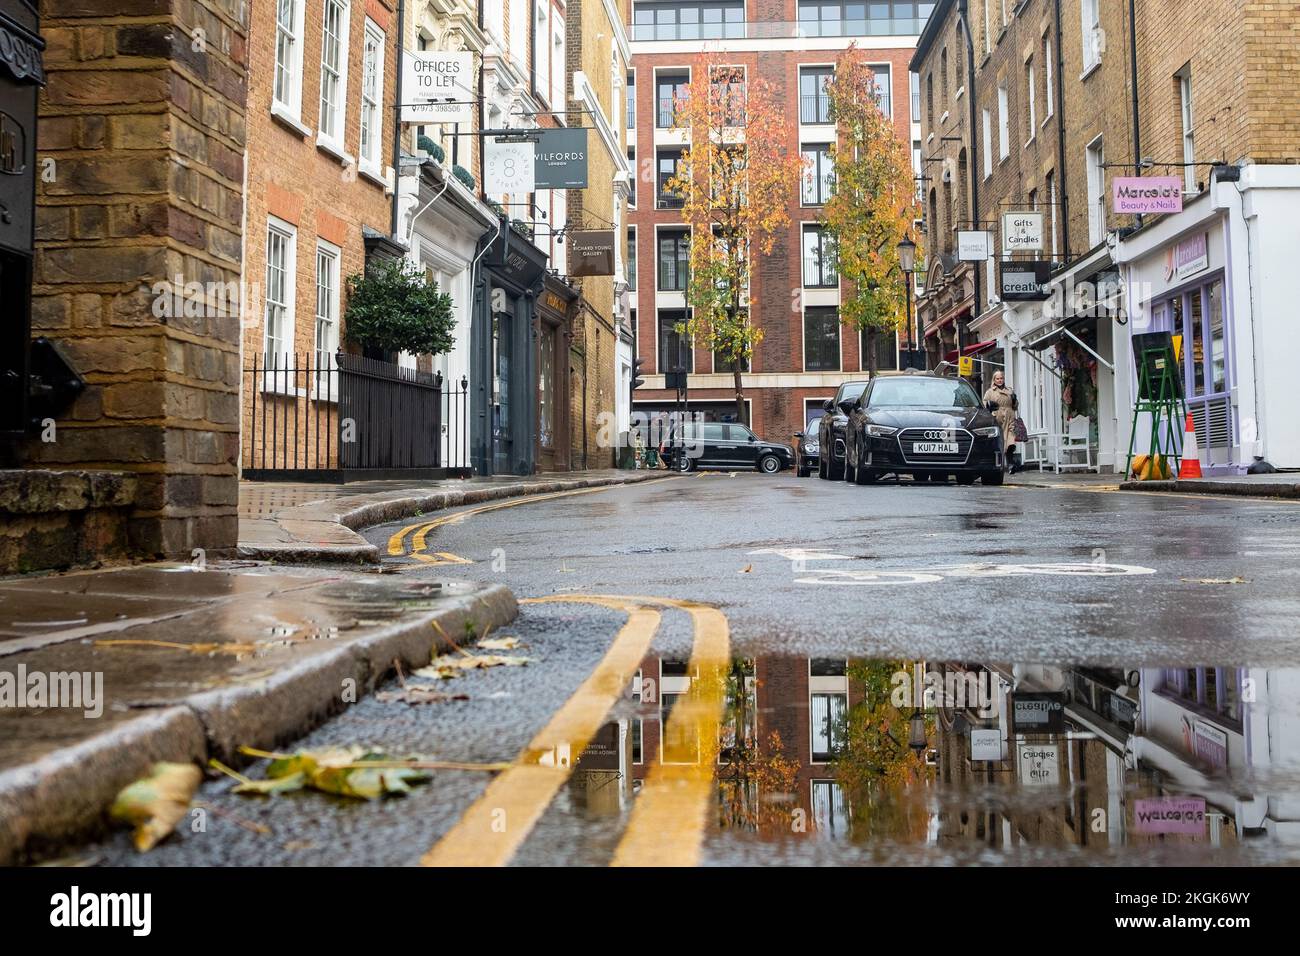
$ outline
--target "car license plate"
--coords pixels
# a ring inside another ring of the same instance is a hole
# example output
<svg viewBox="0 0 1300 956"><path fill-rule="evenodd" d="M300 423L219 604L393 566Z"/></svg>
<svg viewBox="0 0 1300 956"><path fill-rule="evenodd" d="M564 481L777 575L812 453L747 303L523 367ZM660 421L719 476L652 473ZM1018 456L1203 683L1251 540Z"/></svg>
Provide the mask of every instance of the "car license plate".
<svg viewBox="0 0 1300 956"><path fill-rule="evenodd" d="M959 452L957 443L945 442L914 442L912 446L913 454L957 455Z"/></svg>

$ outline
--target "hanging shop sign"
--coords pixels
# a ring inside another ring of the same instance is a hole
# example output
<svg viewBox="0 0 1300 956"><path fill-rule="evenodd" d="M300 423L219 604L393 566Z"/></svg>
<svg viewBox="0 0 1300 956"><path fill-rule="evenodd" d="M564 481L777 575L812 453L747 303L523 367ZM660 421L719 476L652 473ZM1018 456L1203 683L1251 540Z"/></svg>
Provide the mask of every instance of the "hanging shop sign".
<svg viewBox="0 0 1300 956"><path fill-rule="evenodd" d="M996 728L987 729L973 728L970 732L970 760L975 761L1001 761L1004 756L1002 731Z"/></svg>
<svg viewBox="0 0 1300 956"><path fill-rule="evenodd" d="M547 189L587 188L588 183L587 128L555 128L533 130L529 133L537 139L535 154L535 189Z"/></svg>
<svg viewBox="0 0 1300 956"><path fill-rule="evenodd" d="M565 232L568 242L568 266L570 276L614 276L615 242L615 234L613 230L586 230Z"/></svg>
<svg viewBox="0 0 1300 956"><path fill-rule="evenodd" d="M473 54L468 52L419 52L403 51L402 99L401 120L405 123L432 124L473 122L472 107L476 92L473 76Z"/></svg>
<svg viewBox="0 0 1300 956"><path fill-rule="evenodd" d="M1003 256L1008 257L1016 252L1039 251L1043 249L1044 216L1041 212L1023 211L1004 214L1002 218Z"/></svg>
<svg viewBox="0 0 1300 956"><path fill-rule="evenodd" d="M535 190L535 153L536 143L528 139L512 139L504 142L500 138L486 137L484 141L484 193L492 195L506 193L515 197Z"/></svg>
<svg viewBox="0 0 1300 956"><path fill-rule="evenodd" d="M1036 260L1004 261L1000 262L1000 298L1004 301L1038 301L1048 299L1050 295L1049 282L1051 267L1049 262Z"/></svg>
<svg viewBox="0 0 1300 956"><path fill-rule="evenodd" d="M1194 754L1212 768L1225 768L1228 763L1228 739L1227 734L1204 721L1196 720L1192 725L1191 747Z"/></svg>
<svg viewBox="0 0 1300 956"><path fill-rule="evenodd" d="M1023 785L1048 787L1059 786L1061 782L1060 767L1060 750L1057 744L1022 743L1017 744L1018 767L1020 779Z"/></svg>
<svg viewBox="0 0 1300 956"><path fill-rule="evenodd" d="M1144 214L1167 213L1178 213L1183 211L1183 180L1176 176L1153 176L1149 177L1115 177L1112 183L1112 210L1116 213Z"/></svg>
<svg viewBox="0 0 1300 956"><path fill-rule="evenodd" d="M1025 692L1012 695L1012 714L1013 730L1018 733L1061 733L1064 729L1064 695L1059 693L1037 693Z"/></svg>
<svg viewBox="0 0 1300 956"><path fill-rule="evenodd" d="M1204 835L1206 831L1206 802L1204 798L1194 797L1183 798L1162 797L1136 800L1134 814L1135 832L1143 834L1171 834Z"/></svg>
<svg viewBox="0 0 1300 956"><path fill-rule="evenodd" d="M957 241L958 261L983 262L990 258L992 254L989 231L984 230L959 230L957 234Z"/></svg>

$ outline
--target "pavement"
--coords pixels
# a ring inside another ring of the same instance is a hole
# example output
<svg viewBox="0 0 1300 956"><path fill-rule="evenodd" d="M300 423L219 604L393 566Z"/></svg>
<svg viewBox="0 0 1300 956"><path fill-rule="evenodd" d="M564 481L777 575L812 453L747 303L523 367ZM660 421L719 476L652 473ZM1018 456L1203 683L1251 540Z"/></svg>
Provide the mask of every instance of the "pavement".
<svg viewBox="0 0 1300 956"><path fill-rule="evenodd" d="M320 562L377 562L380 553L355 530L360 528L458 506L523 495L635 482L655 477L657 472L605 469L540 475L526 478L507 476L432 481L370 481L345 484L257 482L240 482L238 548L240 557L291 563Z"/></svg>
<svg viewBox="0 0 1300 956"><path fill-rule="evenodd" d="M271 570L263 566L219 565L155 565L15 579L0 583L0 774L0 866L47 845L93 832L118 790L145 774L155 760L240 762L239 746L266 748L300 736L378 684L399 660L406 668L422 666L454 641L507 624L517 613L513 596L503 585L404 580L393 576Z"/></svg>

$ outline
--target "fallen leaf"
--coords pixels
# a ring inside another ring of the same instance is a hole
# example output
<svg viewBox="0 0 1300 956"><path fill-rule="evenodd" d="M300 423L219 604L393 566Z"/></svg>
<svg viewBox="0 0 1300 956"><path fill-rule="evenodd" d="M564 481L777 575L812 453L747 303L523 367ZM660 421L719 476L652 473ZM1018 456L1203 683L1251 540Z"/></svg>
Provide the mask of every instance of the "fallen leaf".
<svg viewBox="0 0 1300 956"><path fill-rule="evenodd" d="M1225 579L1209 578L1181 578L1180 580L1185 583L1193 583L1211 585L1245 584L1249 582L1241 576Z"/></svg>
<svg viewBox="0 0 1300 956"><path fill-rule="evenodd" d="M385 703L396 703L400 702L415 705L439 702L470 699L467 694L460 693L452 694L436 690L432 685L424 684L408 684L395 691L381 691L376 693L376 699Z"/></svg>
<svg viewBox="0 0 1300 956"><path fill-rule="evenodd" d="M531 660L526 657L493 654L479 655L464 654L464 656L444 655L436 658L427 666L413 671L413 676L434 679L451 679L458 676L465 670L483 669L498 666L524 666Z"/></svg>
<svg viewBox="0 0 1300 956"><path fill-rule="evenodd" d="M152 766L150 775L127 786L118 794L109 810L109 817L115 821L134 825L133 842L138 851L146 852L171 833L189 809L190 802L202 779L202 771L192 763L159 762Z"/></svg>
<svg viewBox="0 0 1300 956"><path fill-rule="evenodd" d="M486 638L477 642L475 646L480 649L487 650L512 650L520 647L520 642L516 637L508 636L504 637L488 639Z"/></svg>
<svg viewBox="0 0 1300 956"><path fill-rule="evenodd" d="M752 564L748 564L738 573L745 574L752 572Z"/></svg>

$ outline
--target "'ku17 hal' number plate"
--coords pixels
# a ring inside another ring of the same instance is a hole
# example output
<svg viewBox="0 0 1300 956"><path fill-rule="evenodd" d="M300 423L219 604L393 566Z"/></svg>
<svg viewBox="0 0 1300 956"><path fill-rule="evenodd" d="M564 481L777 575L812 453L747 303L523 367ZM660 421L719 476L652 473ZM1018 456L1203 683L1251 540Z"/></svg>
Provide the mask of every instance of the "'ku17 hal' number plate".
<svg viewBox="0 0 1300 956"><path fill-rule="evenodd" d="M912 445L912 450L914 454L942 454L955 455L959 453L958 447L957 443L947 442L914 442Z"/></svg>

